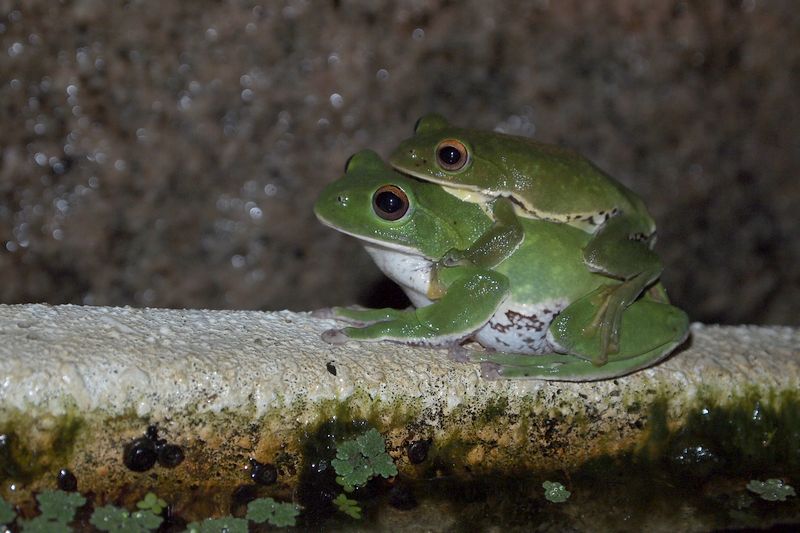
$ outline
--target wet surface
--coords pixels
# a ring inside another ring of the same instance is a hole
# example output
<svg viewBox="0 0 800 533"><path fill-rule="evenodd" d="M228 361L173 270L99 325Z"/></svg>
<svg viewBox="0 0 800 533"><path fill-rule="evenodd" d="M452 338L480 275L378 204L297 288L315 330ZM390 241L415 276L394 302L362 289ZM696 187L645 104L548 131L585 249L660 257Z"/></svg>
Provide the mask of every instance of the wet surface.
<svg viewBox="0 0 800 533"><path fill-rule="evenodd" d="M380 305L378 272L353 241L319 225L310 208L323 185L338 176L349 154L369 146L383 155L409 134L418 115L437 110L460 124L499 129L576 147L644 197L659 223L659 250L666 263L664 279L674 299L696 320L796 324L800 313L800 239L797 234L800 115L796 95L800 74L800 16L791 2L661 3L477 2L285 2L162 2L157 4L37 1L0 3L0 274L0 301L209 308L306 309L357 301Z"/></svg>

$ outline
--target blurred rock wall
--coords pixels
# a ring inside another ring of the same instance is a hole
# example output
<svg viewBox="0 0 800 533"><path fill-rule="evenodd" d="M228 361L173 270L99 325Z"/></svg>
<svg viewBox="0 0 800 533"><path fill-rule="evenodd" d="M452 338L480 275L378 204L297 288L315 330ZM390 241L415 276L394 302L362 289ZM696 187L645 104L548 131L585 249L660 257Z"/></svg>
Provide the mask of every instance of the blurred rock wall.
<svg viewBox="0 0 800 533"><path fill-rule="evenodd" d="M354 241L316 223L311 208L320 187L337 177L350 153L369 146L384 155L410 132L417 116L435 109L459 124L503 130L575 147L643 196L659 223L659 251L667 264L664 279L674 299L700 321L800 324L800 15L793 1L450 1L130 2L30 0L0 4L0 301L149 306L301 310L356 301L377 305L394 294Z"/></svg>

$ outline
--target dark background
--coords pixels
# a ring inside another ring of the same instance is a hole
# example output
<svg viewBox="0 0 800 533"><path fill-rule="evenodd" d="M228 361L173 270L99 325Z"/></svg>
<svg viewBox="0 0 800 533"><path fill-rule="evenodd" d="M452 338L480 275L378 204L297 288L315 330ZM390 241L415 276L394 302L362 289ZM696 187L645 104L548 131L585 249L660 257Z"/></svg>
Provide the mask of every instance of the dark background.
<svg viewBox="0 0 800 533"><path fill-rule="evenodd" d="M575 147L644 197L659 225L659 250L666 264L664 279L674 300L702 322L799 324L800 308L800 14L795 1L486 1L134 2L28 0L0 4L0 302L301 310L358 301L377 305L387 292L379 273L354 241L318 224L311 207L323 185L337 177L350 153L369 146L385 156L424 112L439 111L458 124L522 134Z"/></svg>

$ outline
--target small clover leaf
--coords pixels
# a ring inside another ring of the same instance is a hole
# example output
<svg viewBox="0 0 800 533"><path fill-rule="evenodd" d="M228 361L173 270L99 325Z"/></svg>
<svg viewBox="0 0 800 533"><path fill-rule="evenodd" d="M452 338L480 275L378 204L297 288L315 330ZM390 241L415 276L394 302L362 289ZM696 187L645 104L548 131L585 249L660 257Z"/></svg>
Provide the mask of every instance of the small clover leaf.
<svg viewBox="0 0 800 533"><path fill-rule="evenodd" d="M334 503L340 511L355 519L361 519L361 509L357 502L357 501L347 498L342 492L333 501Z"/></svg>
<svg viewBox="0 0 800 533"><path fill-rule="evenodd" d="M360 436L356 439L361 452L366 457L374 457L385 452L385 443L382 436L376 429L373 428Z"/></svg>
<svg viewBox="0 0 800 533"><path fill-rule="evenodd" d="M375 474L380 475L385 478L389 478L398 474L397 468L392 459L385 451L383 454L372 459L372 464Z"/></svg>
<svg viewBox="0 0 800 533"><path fill-rule="evenodd" d="M785 501L787 497L796 496L796 492L792 486L785 484L782 480L773 478L763 482L758 480L751 480L747 486L748 490L757 494L763 499L769 501Z"/></svg>
<svg viewBox="0 0 800 533"><path fill-rule="evenodd" d="M41 517L48 520L61 522L66 524L73 520L77 509L86 503L86 499L78 493L67 492L59 490L54 491L44 491L36 496L41 513Z"/></svg>
<svg viewBox="0 0 800 533"><path fill-rule="evenodd" d="M0 498L0 525L5 525L9 524L13 522L16 516L16 514L12 505L4 500L1 496Z"/></svg>
<svg viewBox="0 0 800 533"><path fill-rule="evenodd" d="M41 515L40 515L30 520L19 520L19 524L22 532L27 533L70 533L74 530L69 526L67 522L63 522L55 520L51 520Z"/></svg>
<svg viewBox="0 0 800 533"><path fill-rule="evenodd" d="M336 480L347 492L351 492L357 487L363 486L373 477L379 475L387 478L398 474L392 458L385 452L385 443L379 432L373 428L353 440L341 443L337 448L336 458L331 462L337 474Z"/></svg>
<svg viewBox="0 0 800 533"><path fill-rule="evenodd" d="M200 522L196 522L190 523L187 527L188 533L219 533L223 531L227 533L248 533L248 522L244 519L227 516L216 519L207 519Z"/></svg>
<svg viewBox="0 0 800 533"><path fill-rule="evenodd" d="M90 523L100 530L124 533L145 533L157 529L164 519L148 510L130 513L126 510L110 505L95 509L90 519Z"/></svg>
<svg viewBox="0 0 800 533"><path fill-rule="evenodd" d="M247 507L246 519L258 523L268 522L277 527L295 526L296 518L299 513L299 509L292 503L281 503L277 502L271 498L260 498L250 502Z"/></svg>
<svg viewBox="0 0 800 533"><path fill-rule="evenodd" d="M555 503L563 503L571 496L571 492L566 489L561 483L557 482L546 481L541 485L545 490L545 498L549 501Z"/></svg>
<svg viewBox="0 0 800 533"><path fill-rule="evenodd" d="M148 492L142 500L137 503L137 508L141 510L147 510L151 512L155 515L160 515L163 510L167 507L167 502L159 497L153 492Z"/></svg>

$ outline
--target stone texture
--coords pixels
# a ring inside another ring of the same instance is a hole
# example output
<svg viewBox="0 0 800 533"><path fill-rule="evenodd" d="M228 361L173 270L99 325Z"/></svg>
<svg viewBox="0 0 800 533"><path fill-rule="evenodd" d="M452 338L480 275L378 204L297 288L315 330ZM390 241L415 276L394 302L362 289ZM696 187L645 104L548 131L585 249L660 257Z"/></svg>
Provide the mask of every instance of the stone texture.
<svg viewBox="0 0 800 533"><path fill-rule="evenodd" d="M399 1L269 2L241 1L127 2L30 0L0 2L0 274L0 301L243 309L304 309L355 302L374 305L388 299L378 273L355 243L317 224L310 210L319 189L339 174L348 155L368 146L383 154L409 133L416 116L435 109L461 124L505 130L576 147L643 196L658 220L666 283L677 303L702 322L797 324L800 313L800 241L796 227L799 204L800 72L800 12L790 0L727 2L644 1Z"/></svg>

